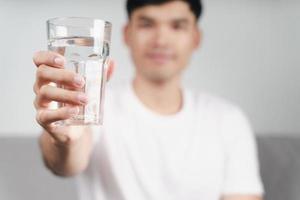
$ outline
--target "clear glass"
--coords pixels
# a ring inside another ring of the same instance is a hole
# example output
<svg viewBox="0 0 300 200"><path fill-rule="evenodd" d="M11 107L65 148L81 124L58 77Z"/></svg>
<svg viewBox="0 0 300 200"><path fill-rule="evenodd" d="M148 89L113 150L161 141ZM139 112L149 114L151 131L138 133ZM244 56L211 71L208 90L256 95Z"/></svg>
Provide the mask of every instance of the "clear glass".
<svg viewBox="0 0 300 200"><path fill-rule="evenodd" d="M103 110L105 89L107 69L107 62L109 58L110 51L111 23L98 19L75 17L65 17L63 18L57 18L49 19L47 22L48 50L57 52L66 58L66 63L65 68L73 71L83 76L85 80L85 86L79 90L87 94L89 100L86 106L81 106L78 115L69 119L58 122L62 125L103 125ZM53 102L52 107L57 108L68 105L64 103ZM55 85L58 87L76 90L73 88L66 88L65 86Z"/></svg>

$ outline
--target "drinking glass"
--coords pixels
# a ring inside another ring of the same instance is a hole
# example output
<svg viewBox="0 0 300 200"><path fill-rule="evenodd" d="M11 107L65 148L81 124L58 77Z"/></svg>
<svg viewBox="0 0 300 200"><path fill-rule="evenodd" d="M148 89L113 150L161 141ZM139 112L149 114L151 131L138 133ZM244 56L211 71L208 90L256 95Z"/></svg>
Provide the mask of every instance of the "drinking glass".
<svg viewBox="0 0 300 200"><path fill-rule="evenodd" d="M57 87L84 92L88 97L88 102L85 106L80 106L78 115L63 121L58 121L62 125L103 125L103 111L107 70L110 51L111 28L112 26L110 22L105 21L98 19L79 17L62 17L47 20L47 28L48 50L57 52L65 57L66 61L64 68L75 72L85 78L85 85L82 89L77 89L61 85L56 85ZM71 106L65 103L56 103L56 107L59 108L63 106Z"/></svg>

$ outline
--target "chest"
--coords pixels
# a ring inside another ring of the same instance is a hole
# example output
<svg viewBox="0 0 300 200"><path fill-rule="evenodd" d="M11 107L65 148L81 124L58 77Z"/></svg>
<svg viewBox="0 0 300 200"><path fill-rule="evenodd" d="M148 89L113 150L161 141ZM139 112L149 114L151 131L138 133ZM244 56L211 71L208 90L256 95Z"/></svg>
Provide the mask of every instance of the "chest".
<svg viewBox="0 0 300 200"><path fill-rule="evenodd" d="M218 194L223 177L224 163L224 156L222 142L219 136L217 126L212 122L201 122L190 120L185 120L174 123L156 124L131 122L131 120L123 120L125 124L123 129L113 128L115 131L114 135L118 134L118 149L125 159L129 170L132 169L136 175L148 188L164 188L163 191L168 192L176 192L177 198L180 194L191 195L190 200L193 197L203 197L206 191L208 195L213 194Z"/></svg>

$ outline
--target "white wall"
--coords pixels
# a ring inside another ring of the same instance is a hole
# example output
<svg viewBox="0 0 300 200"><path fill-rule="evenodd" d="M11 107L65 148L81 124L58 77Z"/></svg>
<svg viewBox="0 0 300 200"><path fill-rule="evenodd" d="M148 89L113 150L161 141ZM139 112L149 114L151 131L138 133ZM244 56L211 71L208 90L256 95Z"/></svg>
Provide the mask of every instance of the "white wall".
<svg viewBox="0 0 300 200"><path fill-rule="evenodd" d="M185 75L185 84L199 90L205 90L224 97L233 101L240 105L248 115L255 131L262 134L277 134L300 133L300 78L300 55L300 2L295 0L225 0L204 0L205 12L200 24L204 32L204 39L201 49L196 52L189 68ZM125 15L124 1L116 0L92 0L88 1L78 0L59 0L47 1L29 0L25 1L13 0L0 0L0 85L1 89L0 120L0 135L37 135L40 128L35 122L35 111L32 104L34 96L32 89L35 76L35 68L32 62L32 55L36 50L46 49L46 30L45 21L49 18L60 16L81 16L102 18L113 22L112 55L118 64L116 72L108 86L113 87L130 78L133 71L126 49L122 41L121 28L126 20Z"/></svg>

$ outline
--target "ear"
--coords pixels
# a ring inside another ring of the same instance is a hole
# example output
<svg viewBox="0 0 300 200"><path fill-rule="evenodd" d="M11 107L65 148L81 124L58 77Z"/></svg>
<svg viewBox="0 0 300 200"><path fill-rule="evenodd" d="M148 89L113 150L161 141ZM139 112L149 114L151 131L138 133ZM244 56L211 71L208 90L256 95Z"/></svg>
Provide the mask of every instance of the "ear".
<svg viewBox="0 0 300 200"><path fill-rule="evenodd" d="M202 41L202 35L203 33L201 28L197 27L196 26L194 33L194 49L200 48L199 47Z"/></svg>
<svg viewBox="0 0 300 200"><path fill-rule="evenodd" d="M129 22L128 22L124 25L123 30L123 40L127 47L129 46Z"/></svg>

